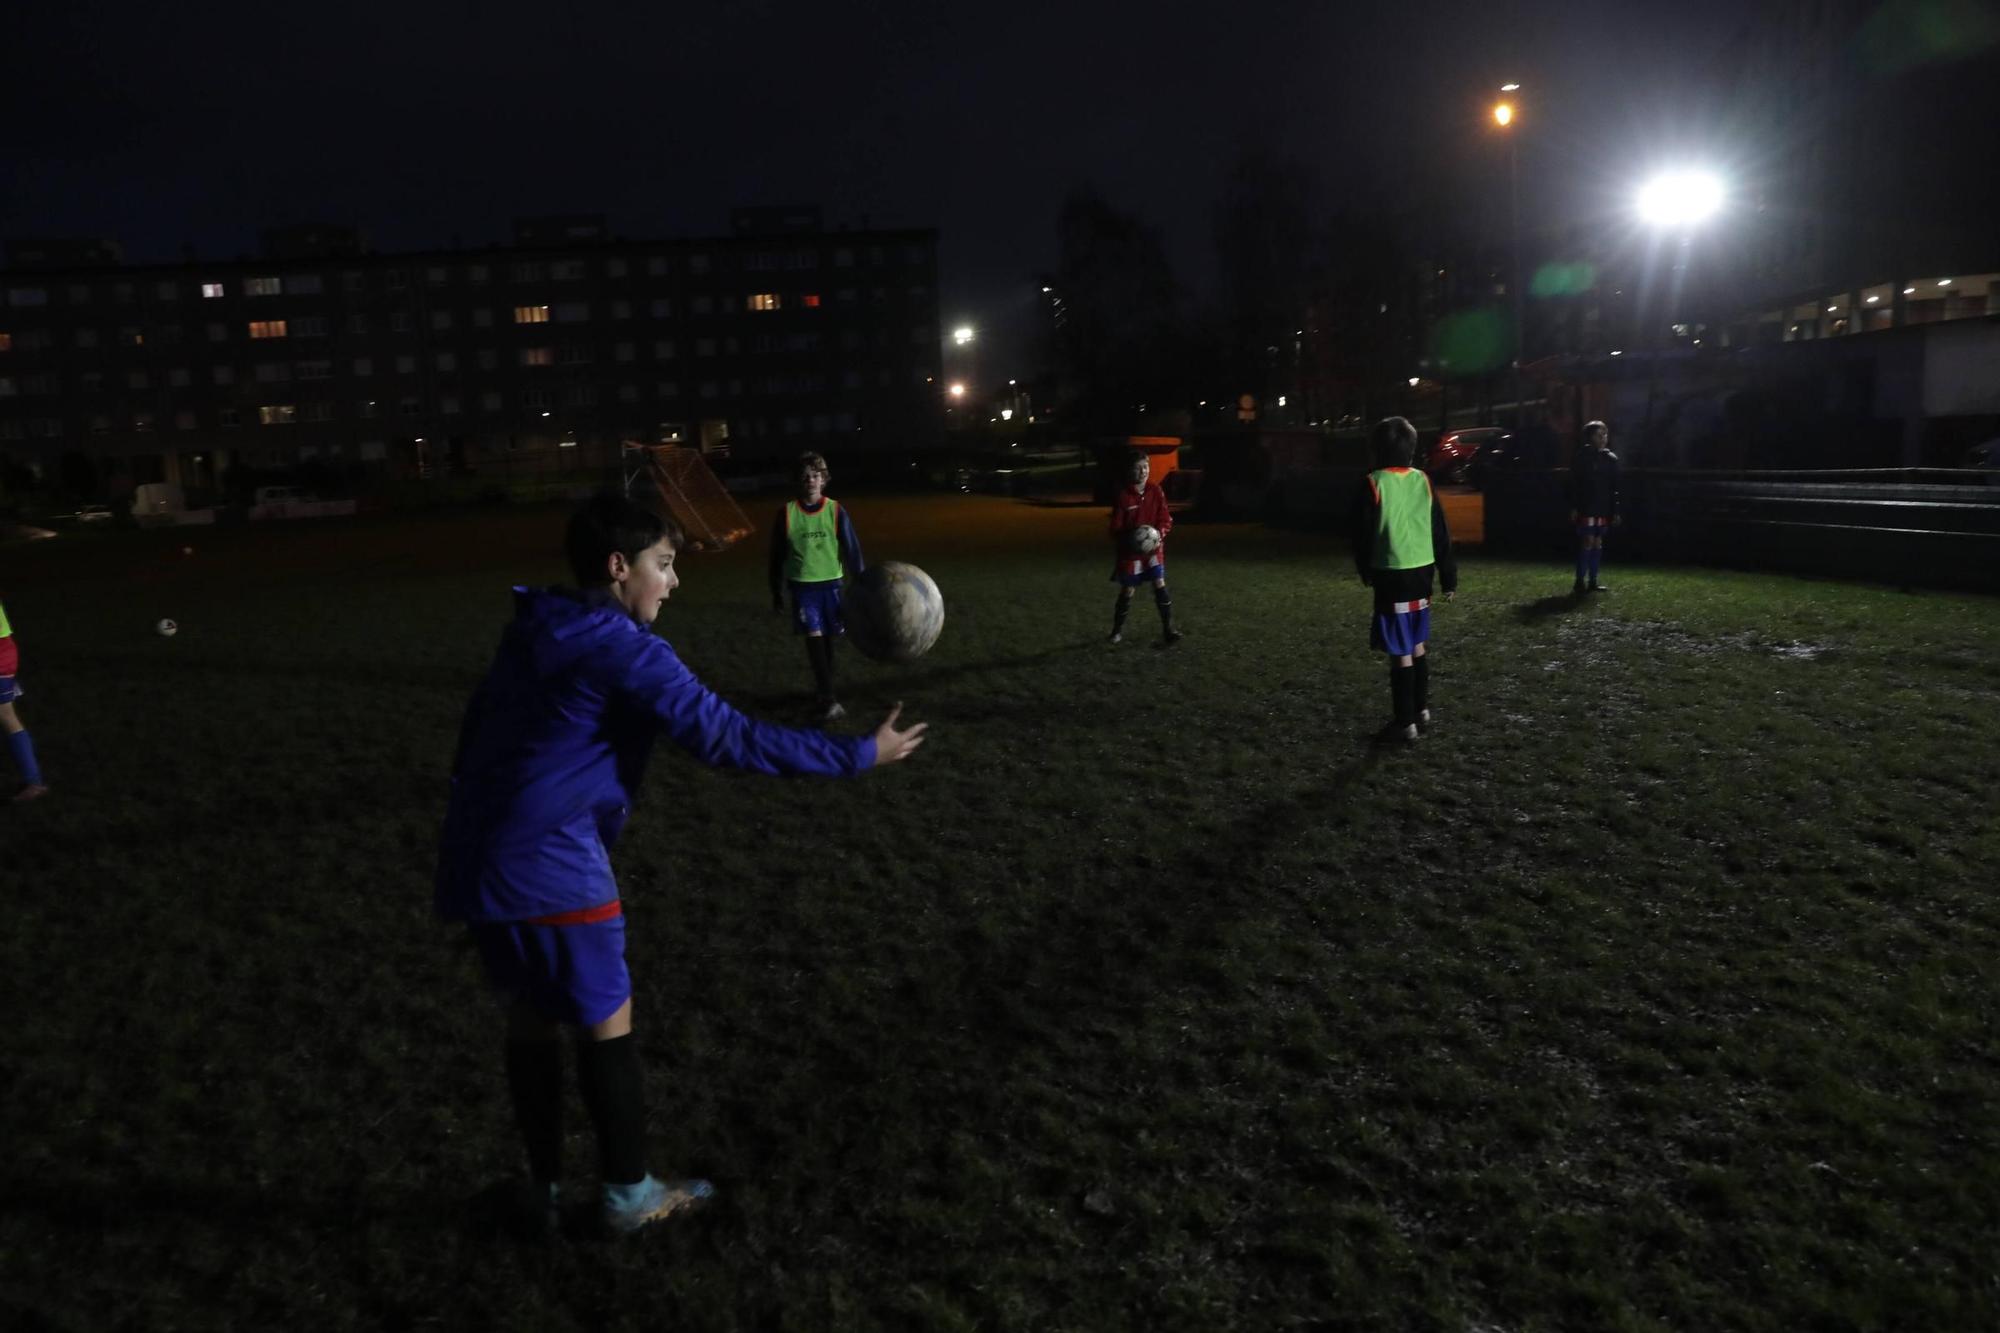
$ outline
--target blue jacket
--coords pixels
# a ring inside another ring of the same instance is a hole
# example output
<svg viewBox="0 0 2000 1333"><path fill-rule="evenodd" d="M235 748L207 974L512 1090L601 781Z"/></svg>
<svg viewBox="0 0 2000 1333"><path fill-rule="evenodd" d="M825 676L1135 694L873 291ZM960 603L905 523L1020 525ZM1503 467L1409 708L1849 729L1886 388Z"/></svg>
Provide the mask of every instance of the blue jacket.
<svg viewBox="0 0 2000 1333"><path fill-rule="evenodd" d="M607 856L627 818L656 734L662 732L706 764L773 774L853 775L874 765L873 737L839 737L758 722L742 714L702 685L668 645L602 594L515 588L516 614L466 712L458 744L436 882L436 908L446 920L516 921L596 906L618 896Z"/></svg>

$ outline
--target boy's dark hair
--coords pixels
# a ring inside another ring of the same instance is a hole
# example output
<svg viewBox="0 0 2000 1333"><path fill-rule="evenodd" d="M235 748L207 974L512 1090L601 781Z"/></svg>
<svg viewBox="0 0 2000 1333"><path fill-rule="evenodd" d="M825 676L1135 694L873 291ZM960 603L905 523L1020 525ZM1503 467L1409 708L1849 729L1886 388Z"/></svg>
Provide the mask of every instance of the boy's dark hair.
<svg viewBox="0 0 2000 1333"><path fill-rule="evenodd" d="M1370 441L1376 467L1409 466L1414 456L1417 442L1417 429L1403 416L1390 416L1379 421L1371 428Z"/></svg>
<svg viewBox="0 0 2000 1333"><path fill-rule="evenodd" d="M831 476L830 468L825 458L816 451L807 451L800 454L797 461L796 474L801 477L809 470L815 470L823 474L826 481L830 482Z"/></svg>
<svg viewBox="0 0 2000 1333"><path fill-rule="evenodd" d="M600 587L610 582L607 563L612 552L622 553L629 562L636 559L639 553L665 539L672 549L678 550L684 543L684 532L673 518L618 494L602 494L592 497L575 511L568 523L564 541L565 553L577 587Z"/></svg>
<svg viewBox="0 0 2000 1333"><path fill-rule="evenodd" d="M1137 449L1132 449L1127 452L1125 462L1127 470L1135 463L1145 461L1150 465L1150 456L1145 450Z"/></svg>
<svg viewBox="0 0 2000 1333"><path fill-rule="evenodd" d="M1582 438L1587 443L1591 441L1596 433L1602 432L1608 434L1608 428L1605 422L1599 420L1587 422L1584 426L1582 432Z"/></svg>

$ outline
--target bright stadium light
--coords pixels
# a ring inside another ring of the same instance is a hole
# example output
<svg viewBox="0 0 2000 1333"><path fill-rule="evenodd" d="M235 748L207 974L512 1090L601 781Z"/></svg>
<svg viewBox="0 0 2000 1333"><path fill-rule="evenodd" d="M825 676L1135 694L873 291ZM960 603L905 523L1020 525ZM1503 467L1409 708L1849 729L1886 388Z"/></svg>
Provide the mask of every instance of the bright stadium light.
<svg viewBox="0 0 2000 1333"><path fill-rule="evenodd" d="M955 344L961 346L967 345L973 341L976 333L970 326L962 326L954 330L952 337Z"/></svg>
<svg viewBox="0 0 2000 1333"><path fill-rule="evenodd" d="M956 399L964 396L966 392L966 386L961 382L955 382L949 386L950 396Z"/></svg>
<svg viewBox="0 0 2000 1333"><path fill-rule="evenodd" d="M1723 206L1725 190L1721 179L1709 171L1683 170L1656 175L1641 186L1636 201L1639 214L1649 224L1662 227L1692 227L1709 219Z"/></svg>

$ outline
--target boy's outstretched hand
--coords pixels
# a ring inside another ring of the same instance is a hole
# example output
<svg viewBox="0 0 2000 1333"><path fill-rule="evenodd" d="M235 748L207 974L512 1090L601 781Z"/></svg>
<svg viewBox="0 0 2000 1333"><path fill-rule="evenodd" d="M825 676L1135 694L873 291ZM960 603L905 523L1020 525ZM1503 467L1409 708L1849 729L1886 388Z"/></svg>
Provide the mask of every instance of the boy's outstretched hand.
<svg viewBox="0 0 2000 1333"><path fill-rule="evenodd" d="M921 745L928 723L919 723L907 729L898 730L896 726L903 705L899 702L893 705L889 713L874 734L877 767L905 759Z"/></svg>

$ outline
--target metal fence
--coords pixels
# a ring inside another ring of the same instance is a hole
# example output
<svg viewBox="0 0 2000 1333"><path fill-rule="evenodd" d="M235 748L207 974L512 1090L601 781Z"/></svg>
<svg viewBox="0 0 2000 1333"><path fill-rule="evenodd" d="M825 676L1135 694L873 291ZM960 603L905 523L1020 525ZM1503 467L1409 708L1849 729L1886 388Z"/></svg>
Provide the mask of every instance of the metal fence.
<svg viewBox="0 0 2000 1333"><path fill-rule="evenodd" d="M1770 472L1698 472L1630 469L1621 475L1621 525L1610 541L1623 557L1770 569L1907 584L2000 591L2000 471L1915 468ZM1518 554L1562 554L1574 544L1568 517L1568 472L1525 470L1492 475L1485 491L1486 547Z"/></svg>

